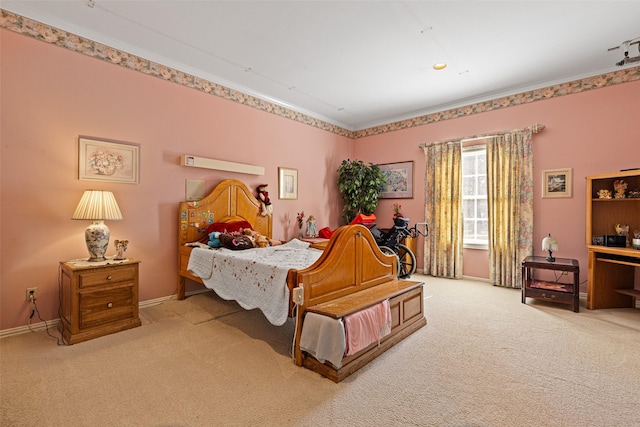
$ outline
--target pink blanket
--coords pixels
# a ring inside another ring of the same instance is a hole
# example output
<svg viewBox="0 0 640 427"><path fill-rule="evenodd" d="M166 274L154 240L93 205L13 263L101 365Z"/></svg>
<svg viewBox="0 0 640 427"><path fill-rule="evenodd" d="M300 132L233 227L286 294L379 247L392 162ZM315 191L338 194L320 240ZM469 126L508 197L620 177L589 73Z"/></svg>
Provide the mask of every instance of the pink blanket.
<svg viewBox="0 0 640 427"><path fill-rule="evenodd" d="M386 300L378 304L353 314L344 317L344 321L346 337L346 350L345 354L348 356L354 354L363 349L376 342L380 343L380 339L387 335L391 332L391 317L389 301Z"/></svg>

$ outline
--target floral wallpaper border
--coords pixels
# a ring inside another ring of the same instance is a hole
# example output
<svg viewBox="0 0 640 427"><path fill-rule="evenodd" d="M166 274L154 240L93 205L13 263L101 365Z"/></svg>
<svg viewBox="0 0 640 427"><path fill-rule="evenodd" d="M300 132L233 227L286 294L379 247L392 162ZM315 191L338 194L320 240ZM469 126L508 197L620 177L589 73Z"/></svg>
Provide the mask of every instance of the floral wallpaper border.
<svg viewBox="0 0 640 427"><path fill-rule="evenodd" d="M7 11L0 8L0 27L18 33L80 53L169 81L295 121L342 136L354 139L395 131L442 121L553 98L633 81L640 80L640 66L582 79L451 109L355 131L350 130L221 85L116 49Z"/></svg>

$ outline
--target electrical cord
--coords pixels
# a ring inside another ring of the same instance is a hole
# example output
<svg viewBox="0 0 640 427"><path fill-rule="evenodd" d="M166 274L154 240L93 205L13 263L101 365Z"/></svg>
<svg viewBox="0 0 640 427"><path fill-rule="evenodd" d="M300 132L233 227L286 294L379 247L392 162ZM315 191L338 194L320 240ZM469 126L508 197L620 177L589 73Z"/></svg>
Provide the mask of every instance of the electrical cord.
<svg viewBox="0 0 640 427"><path fill-rule="evenodd" d="M53 335L49 332L49 326L46 320L43 319L41 315L37 306L36 299L32 297L31 302L33 306L31 313L29 317L28 326L31 331L35 332L31 326L31 320L34 316L34 314L37 314L39 320L44 323L46 332L49 337L56 340L58 345L64 345L64 340L60 341L62 340L58 337Z"/></svg>
<svg viewBox="0 0 640 427"><path fill-rule="evenodd" d="M298 318L297 313L299 309L297 304L295 304L292 313L295 319L295 331L293 335L292 346L290 354L293 360L295 361L296 356L295 351L296 338L296 334L298 326Z"/></svg>

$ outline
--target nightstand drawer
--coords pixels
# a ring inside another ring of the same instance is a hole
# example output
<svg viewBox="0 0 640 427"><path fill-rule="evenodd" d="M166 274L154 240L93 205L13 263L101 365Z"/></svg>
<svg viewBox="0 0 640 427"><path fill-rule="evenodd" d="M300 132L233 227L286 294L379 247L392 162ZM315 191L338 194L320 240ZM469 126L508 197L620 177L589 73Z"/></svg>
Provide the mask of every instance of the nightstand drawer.
<svg viewBox="0 0 640 427"><path fill-rule="evenodd" d="M133 318L137 312L137 304L134 304L134 286L132 284L103 290L99 290L79 293L79 318L80 328L85 328L126 319Z"/></svg>
<svg viewBox="0 0 640 427"><path fill-rule="evenodd" d="M78 275L79 283L79 287L82 288L105 285L113 283L113 284L126 281L133 282L136 276L136 269L134 265L121 267L100 269L93 271L83 272Z"/></svg>

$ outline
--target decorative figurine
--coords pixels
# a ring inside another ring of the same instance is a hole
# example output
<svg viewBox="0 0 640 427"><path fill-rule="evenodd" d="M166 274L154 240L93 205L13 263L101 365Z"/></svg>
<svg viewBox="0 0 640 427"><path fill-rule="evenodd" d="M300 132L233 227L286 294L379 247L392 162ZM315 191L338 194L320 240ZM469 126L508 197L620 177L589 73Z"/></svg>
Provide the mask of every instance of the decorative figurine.
<svg viewBox="0 0 640 427"><path fill-rule="evenodd" d="M309 215L309 216L306 222L306 234L308 238L314 238L318 237L318 233L317 228L315 217L313 215Z"/></svg>
<svg viewBox="0 0 640 427"><path fill-rule="evenodd" d="M629 190L627 194L627 198L640 198L640 189L637 189L633 190Z"/></svg>
<svg viewBox="0 0 640 427"><path fill-rule="evenodd" d="M612 198L611 193L611 191L606 189L601 189L597 192L599 200L600 199L610 199Z"/></svg>
<svg viewBox="0 0 640 427"><path fill-rule="evenodd" d="M627 182L621 179L620 180L616 180L614 181L614 185L615 193L614 198L625 198L625 193L628 186Z"/></svg>
<svg viewBox="0 0 640 427"><path fill-rule="evenodd" d="M298 233L298 237L301 241L304 238L303 233L304 216L305 217L304 211L300 211L302 212L297 213L296 219L299 232Z"/></svg>
<svg viewBox="0 0 640 427"><path fill-rule="evenodd" d="M616 232L619 236L628 236L629 232L629 225L627 224L616 224L615 228Z"/></svg>
<svg viewBox="0 0 640 427"><path fill-rule="evenodd" d="M114 242L117 252L116 257L115 255L114 260L126 260L124 253L127 249L128 244L128 240L115 240Z"/></svg>
<svg viewBox="0 0 640 427"><path fill-rule="evenodd" d="M260 212L261 216L271 216L273 213L273 207L269 198L268 185L266 184L262 184L257 187L257 191L258 195L257 197L261 205L261 209Z"/></svg>

